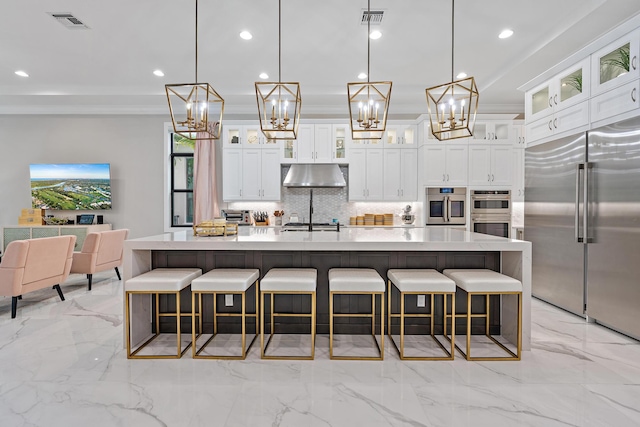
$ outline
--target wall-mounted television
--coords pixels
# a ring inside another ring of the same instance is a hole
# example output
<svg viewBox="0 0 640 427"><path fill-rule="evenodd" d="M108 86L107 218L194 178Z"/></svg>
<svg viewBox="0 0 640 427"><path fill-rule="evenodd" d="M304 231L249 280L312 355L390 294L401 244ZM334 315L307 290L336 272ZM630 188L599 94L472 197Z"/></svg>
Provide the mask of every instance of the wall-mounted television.
<svg viewBox="0 0 640 427"><path fill-rule="evenodd" d="M30 171L32 207L40 209L63 210L98 210L111 209L110 163L77 164L30 164Z"/></svg>

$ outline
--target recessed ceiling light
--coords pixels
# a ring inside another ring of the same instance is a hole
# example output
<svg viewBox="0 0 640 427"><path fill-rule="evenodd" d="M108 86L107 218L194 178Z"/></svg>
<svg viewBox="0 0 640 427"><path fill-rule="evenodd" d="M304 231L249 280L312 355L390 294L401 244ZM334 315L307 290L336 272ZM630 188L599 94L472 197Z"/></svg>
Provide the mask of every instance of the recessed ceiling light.
<svg viewBox="0 0 640 427"><path fill-rule="evenodd" d="M367 74L363 72L358 75L358 79L363 79L367 78Z"/></svg>
<svg viewBox="0 0 640 427"><path fill-rule="evenodd" d="M162 70L156 69L158 70L154 70L153 73L155 76L162 77L165 75Z"/></svg>
<svg viewBox="0 0 640 427"><path fill-rule="evenodd" d="M463 72L459 73L456 77L458 79L462 79L467 77L467 74Z"/></svg>
<svg viewBox="0 0 640 427"><path fill-rule="evenodd" d="M24 72L26 71L19 70L14 72L16 73L15 74L22 77L29 77L28 73Z"/></svg>
<svg viewBox="0 0 640 427"><path fill-rule="evenodd" d="M375 30L370 33L370 38L374 40L381 38L382 34L379 30Z"/></svg>
<svg viewBox="0 0 640 427"><path fill-rule="evenodd" d="M503 39L508 38L512 36L514 32L510 29L505 29L500 33L498 37L501 39Z"/></svg>
<svg viewBox="0 0 640 427"><path fill-rule="evenodd" d="M251 33L247 31L243 31L240 33L240 37L245 40L249 40L253 37Z"/></svg>
<svg viewBox="0 0 640 427"><path fill-rule="evenodd" d="M262 79L267 79L269 78L268 74L263 72L264 73L262 73L258 76Z"/></svg>

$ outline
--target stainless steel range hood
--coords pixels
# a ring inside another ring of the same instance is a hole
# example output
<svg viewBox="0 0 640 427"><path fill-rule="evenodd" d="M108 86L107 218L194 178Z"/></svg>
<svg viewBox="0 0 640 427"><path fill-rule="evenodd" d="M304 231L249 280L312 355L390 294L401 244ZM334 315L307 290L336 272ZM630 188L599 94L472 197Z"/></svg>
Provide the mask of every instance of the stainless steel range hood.
<svg viewBox="0 0 640 427"><path fill-rule="evenodd" d="M292 164L283 182L284 187L322 188L346 187L346 182L344 177L337 164Z"/></svg>

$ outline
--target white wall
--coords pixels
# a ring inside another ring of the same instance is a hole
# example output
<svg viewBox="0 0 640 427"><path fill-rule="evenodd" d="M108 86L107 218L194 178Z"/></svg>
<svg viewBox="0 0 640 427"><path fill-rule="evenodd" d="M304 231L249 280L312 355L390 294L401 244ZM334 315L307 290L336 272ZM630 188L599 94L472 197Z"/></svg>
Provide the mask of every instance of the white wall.
<svg viewBox="0 0 640 427"><path fill-rule="evenodd" d="M105 223L112 223L114 228L130 228L130 239L163 233L164 169L164 123L169 120L168 115L102 116L0 115L0 226L16 225L21 209L31 207L29 163L111 163L113 210L100 211L104 216ZM48 211L49 215L75 217L76 211Z"/></svg>

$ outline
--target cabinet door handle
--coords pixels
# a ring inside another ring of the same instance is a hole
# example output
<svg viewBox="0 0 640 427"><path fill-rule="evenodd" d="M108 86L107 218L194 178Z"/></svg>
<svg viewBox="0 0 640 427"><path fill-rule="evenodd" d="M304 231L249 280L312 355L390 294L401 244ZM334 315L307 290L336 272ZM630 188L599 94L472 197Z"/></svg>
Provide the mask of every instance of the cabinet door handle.
<svg viewBox="0 0 640 427"><path fill-rule="evenodd" d="M557 129L557 119L556 117L553 121L554 127L555 128Z"/></svg>
<svg viewBox="0 0 640 427"><path fill-rule="evenodd" d="M404 192L402 188L401 191L401 196L404 196Z"/></svg>
<svg viewBox="0 0 640 427"><path fill-rule="evenodd" d="M242 197L242 189L240 189L240 197Z"/></svg>
<svg viewBox="0 0 640 427"><path fill-rule="evenodd" d="M447 174L447 183L449 180L449 174Z"/></svg>
<svg viewBox="0 0 640 427"><path fill-rule="evenodd" d="M488 180L490 183L491 179L490 178L490 174L488 174Z"/></svg>
<svg viewBox="0 0 640 427"><path fill-rule="evenodd" d="M557 105L557 94L555 94L554 97L554 104Z"/></svg>
<svg viewBox="0 0 640 427"><path fill-rule="evenodd" d="M632 59L632 60L631 64L633 69L636 70L637 64L637 56L634 56Z"/></svg>
<svg viewBox="0 0 640 427"><path fill-rule="evenodd" d="M445 174L443 174L443 182L445 182L446 181L445 176Z"/></svg>
<svg viewBox="0 0 640 427"><path fill-rule="evenodd" d="M491 176L491 181L493 182L495 179L493 173Z"/></svg>
<svg viewBox="0 0 640 427"><path fill-rule="evenodd" d="M631 98L634 103L636 102L636 88L633 88L631 92Z"/></svg>
<svg viewBox="0 0 640 427"><path fill-rule="evenodd" d="M549 107L552 107L553 106L552 101L552 97L549 97Z"/></svg>
<svg viewBox="0 0 640 427"><path fill-rule="evenodd" d="M552 125L552 120L550 120L548 124L549 130L551 131L553 130Z"/></svg>

